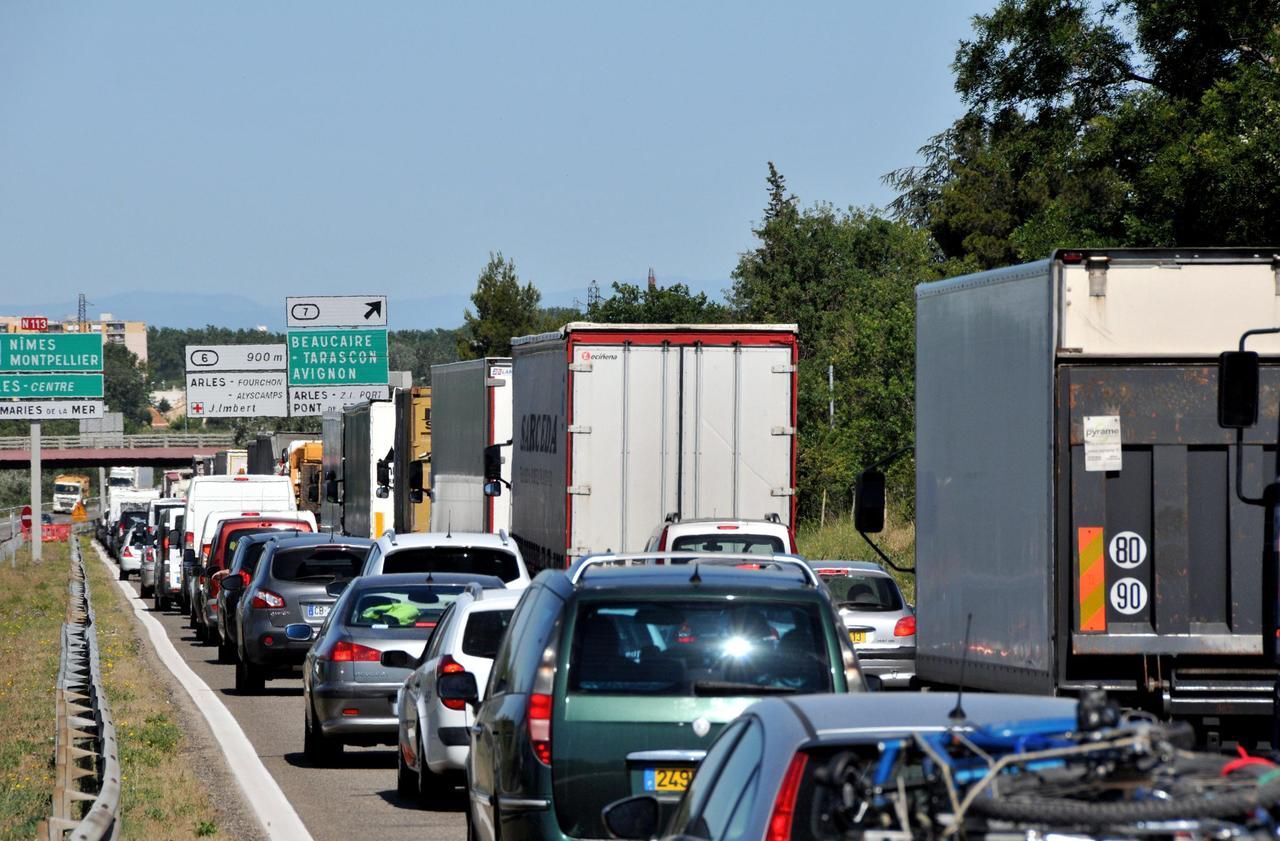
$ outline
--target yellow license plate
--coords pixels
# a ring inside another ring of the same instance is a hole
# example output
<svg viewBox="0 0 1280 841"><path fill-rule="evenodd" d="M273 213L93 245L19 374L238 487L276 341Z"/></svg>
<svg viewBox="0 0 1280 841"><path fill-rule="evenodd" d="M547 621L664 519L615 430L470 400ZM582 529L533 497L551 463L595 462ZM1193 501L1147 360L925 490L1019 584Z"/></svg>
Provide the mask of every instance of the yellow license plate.
<svg viewBox="0 0 1280 841"><path fill-rule="evenodd" d="M861 643L865 643L867 640L867 631L850 631L849 634L852 642L856 644Z"/></svg>
<svg viewBox="0 0 1280 841"><path fill-rule="evenodd" d="M682 792L687 789L695 770L691 768L651 768L643 770L645 791L668 792Z"/></svg>

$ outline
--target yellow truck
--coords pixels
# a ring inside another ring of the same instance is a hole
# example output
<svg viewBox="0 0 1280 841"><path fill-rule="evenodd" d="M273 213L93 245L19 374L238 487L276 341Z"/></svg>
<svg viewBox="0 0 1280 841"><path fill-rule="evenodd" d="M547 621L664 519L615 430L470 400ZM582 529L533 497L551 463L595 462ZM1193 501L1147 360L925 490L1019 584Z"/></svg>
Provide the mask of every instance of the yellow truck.
<svg viewBox="0 0 1280 841"><path fill-rule="evenodd" d="M89 496L90 488L90 478L84 475L68 474L54 476L53 499L52 511L58 513L70 513Z"/></svg>
<svg viewBox="0 0 1280 841"><path fill-rule="evenodd" d="M287 455L288 471L295 493L298 511L310 511L319 515L323 492L322 471L322 442L317 440L291 442Z"/></svg>

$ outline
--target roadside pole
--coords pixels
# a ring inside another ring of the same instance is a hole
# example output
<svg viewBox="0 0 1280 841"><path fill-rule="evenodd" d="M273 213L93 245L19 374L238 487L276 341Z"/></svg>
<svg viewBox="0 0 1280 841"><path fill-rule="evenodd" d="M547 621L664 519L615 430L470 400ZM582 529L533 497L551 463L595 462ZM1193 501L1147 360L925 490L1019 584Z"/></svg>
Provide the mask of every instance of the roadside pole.
<svg viewBox="0 0 1280 841"><path fill-rule="evenodd" d="M31 527L31 559L38 564L42 560L43 529L42 525L41 436L41 422L35 421L30 424L31 480L31 508L32 512Z"/></svg>

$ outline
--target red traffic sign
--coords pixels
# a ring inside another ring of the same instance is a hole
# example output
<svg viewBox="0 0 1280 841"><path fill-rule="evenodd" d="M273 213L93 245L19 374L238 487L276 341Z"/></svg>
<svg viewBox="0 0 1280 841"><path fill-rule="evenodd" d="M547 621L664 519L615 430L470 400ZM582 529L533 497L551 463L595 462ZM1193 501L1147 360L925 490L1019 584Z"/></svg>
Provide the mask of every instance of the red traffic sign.
<svg viewBox="0 0 1280 841"><path fill-rule="evenodd" d="M25 331L34 331L45 332L48 328L48 317L22 317L20 321L21 329Z"/></svg>
<svg viewBox="0 0 1280 841"><path fill-rule="evenodd" d="M23 507L21 510L21 526L23 530L28 531L30 530L32 521L32 510L29 505Z"/></svg>

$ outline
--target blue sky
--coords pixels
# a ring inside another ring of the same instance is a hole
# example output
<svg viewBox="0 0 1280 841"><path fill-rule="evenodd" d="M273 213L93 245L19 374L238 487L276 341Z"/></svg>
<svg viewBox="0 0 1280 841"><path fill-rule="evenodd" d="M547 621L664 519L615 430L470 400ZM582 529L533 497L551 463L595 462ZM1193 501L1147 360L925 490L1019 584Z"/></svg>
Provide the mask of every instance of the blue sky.
<svg viewBox="0 0 1280 841"><path fill-rule="evenodd" d="M553 304L584 297L588 281L642 280L651 265L662 282L681 280L711 291L723 289L765 202L766 161L774 160L803 202L882 206L893 197L879 180L886 171L917 161L916 148L961 113L948 66L973 14L989 10L993 1L787 3L306 3L156 2L83 3L6 0L0 14L0 312L74 303L78 291L111 303L116 317L129 317L129 301L188 293L227 296L228 314L204 313L195 322L229 323L232 299L264 309L264 322L278 322L285 294L388 293L393 327L454 325L490 250L502 250Z"/></svg>

